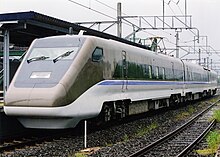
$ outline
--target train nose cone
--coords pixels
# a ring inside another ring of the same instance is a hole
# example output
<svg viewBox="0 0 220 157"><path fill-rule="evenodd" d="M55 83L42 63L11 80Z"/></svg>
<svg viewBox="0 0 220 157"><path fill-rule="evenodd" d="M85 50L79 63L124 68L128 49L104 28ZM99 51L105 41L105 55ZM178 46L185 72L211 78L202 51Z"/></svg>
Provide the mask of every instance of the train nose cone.
<svg viewBox="0 0 220 157"><path fill-rule="evenodd" d="M29 93L31 92L32 88L16 88L11 86L6 93L5 98L5 102L4 106L27 106L29 101Z"/></svg>
<svg viewBox="0 0 220 157"><path fill-rule="evenodd" d="M7 92L5 102L6 102L6 106L16 106L43 107L51 107L62 106L66 105L66 91L63 85L61 84L57 84L56 86L48 88L42 88L47 85L39 84L41 85L35 84L33 88L18 88L12 87L14 88Z"/></svg>
<svg viewBox="0 0 220 157"><path fill-rule="evenodd" d="M66 105L66 91L63 85L62 84L58 84L54 87L50 88L38 88L35 86L31 92L29 99L29 106L35 106L50 107L54 107Z"/></svg>

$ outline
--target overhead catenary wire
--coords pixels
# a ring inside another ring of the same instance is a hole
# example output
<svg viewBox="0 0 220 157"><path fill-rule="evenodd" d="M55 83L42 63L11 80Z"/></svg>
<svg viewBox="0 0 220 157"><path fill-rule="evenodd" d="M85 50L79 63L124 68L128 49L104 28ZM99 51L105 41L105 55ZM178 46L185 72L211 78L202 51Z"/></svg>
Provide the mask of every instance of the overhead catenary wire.
<svg viewBox="0 0 220 157"><path fill-rule="evenodd" d="M116 18L106 14L95 9L93 9L87 6L77 2L73 0L68 0L68 1L78 5L85 8L93 11L97 13L112 19L116 20Z"/></svg>
<svg viewBox="0 0 220 157"><path fill-rule="evenodd" d="M152 36L158 37L156 36L159 36L152 33L150 33L144 30L141 31L148 34L150 34ZM124 20L136 27L139 28L137 25L131 23L133 22L130 22L130 21L126 19L126 21L124 18ZM166 33L172 36L176 36L172 34L172 33L164 31L164 33ZM168 40L170 44L176 45L176 44L171 42L167 39ZM171 9L173 8L170 8L173 12L175 16L175 12ZM169 3L167 3L165 3L169 5L170 2L172 1L170 0ZM182 50L187 51L185 49L181 48ZM135 20L137 20L136 18Z"/></svg>
<svg viewBox="0 0 220 157"><path fill-rule="evenodd" d="M170 5L171 2L175 4L178 8L183 16L185 16L183 13L183 12L179 6L179 4L180 0L179 0L176 2L172 0L170 0L169 3L166 3L169 7L171 11L172 11L175 16L176 16L176 14ZM199 35L197 34L193 31L190 29L189 29L191 33L197 36ZM187 24L188 23L184 23L184 25L187 27L185 28L189 28ZM198 34L198 30L197 28L197 32Z"/></svg>
<svg viewBox="0 0 220 157"><path fill-rule="evenodd" d="M111 9L115 11L116 11L118 10L110 6L105 3L102 2L98 0L93 0ZM126 13L122 12L123 15L128 15Z"/></svg>
<svg viewBox="0 0 220 157"><path fill-rule="evenodd" d="M116 20L116 18L102 12L96 9L92 8L91 9L91 4L88 5L90 5L89 7L80 3L77 2L73 0L68 0L68 1L80 6L93 11L97 13L112 19ZM172 11L175 16L176 16L175 12L174 11L171 6L170 7L171 2L176 4L181 12L183 14L179 6L178 7L178 3L180 0L176 3L172 0L171 0L167 3L166 3L169 7L171 11ZM104 6L109 8L115 11L117 11L116 9L112 7L105 3L98 0L93 0L96 1L98 3L99 3ZM125 24L131 27L135 26L135 27L139 28L139 27L128 20L123 20L125 21L121 21ZM149 34L152 36L159 36L152 33L142 30L142 32ZM172 36L175 36L169 32L169 33L165 31L164 33L166 33ZM122 14L126 15L125 13ZM194 33L193 31L190 32ZM171 44L175 45L174 43Z"/></svg>
<svg viewBox="0 0 220 157"><path fill-rule="evenodd" d="M182 15L184 15L184 14L182 10L178 4L177 6L179 9Z"/></svg>
<svg viewBox="0 0 220 157"><path fill-rule="evenodd" d="M92 9L92 8L77 2L73 0L68 0L68 1L80 6L93 11L97 13L110 18L115 20L117 19L113 17L102 12L95 9ZM111 7L108 5L104 3L97 0L94 0L101 4L112 9L118 11L112 7ZM127 20L126 22L122 22L125 24L132 27L135 25L133 24L129 21ZM152 36L157 36L159 35L155 35L155 34L144 31L142 32L144 32L151 35ZM123 14L127 15L124 13L123 13ZM89 5L91 5L90 3ZM137 25L136 27L138 27Z"/></svg>
<svg viewBox="0 0 220 157"><path fill-rule="evenodd" d="M105 3L98 0L93 0L111 9L115 11L116 11L118 10L110 6Z"/></svg>
<svg viewBox="0 0 220 157"><path fill-rule="evenodd" d="M87 9L89 9L105 16L109 17L113 19L116 19L108 15L96 10L79 3L72 0L67 0L78 5ZM117 9L115 9L112 7L104 3L97 0L94 0L101 4L114 10L117 11ZM131 24L133 23L128 20L124 20L127 21L122 23L126 24L130 26L134 26L134 24ZM142 31L153 36L157 36L159 35L155 35L155 34L144 31ZM138 28L138 27L136 24L135 26ZM122 14L127 15L125 13Z"/></svg>
<svg viewBox="0 0 220 157"><path fill-rule="evenodd" d="M115 20L117 19L113 17L102 12L87 6L77 2L73 0L68 0L68 1L80 6L93 11L97 13L110 18ZM117 10L110 6L98 0L94 0L97 2L103 5L116 11L117 11ZM131 23L133 22L131 22L127 20L128 21L122 22L125 24L131 27L132 27L135 25ZM157 35L151 33L151 35L155 36L159 36ZM122 14L127 15L125 13ZM144 32L146 33L147 32L143 31Z"/></svg>
<svg viewBox="0 0 220 157"><path fill-rule="evenodd" d="M68 1L78 5L85 8L95 12L104 16L108 17L112 19L117 20L116 18L106 14L102 12L95 9L92 9L92 8L77 2L73 0L68 0ZM124 22L122 22L125 24L132 27L133 26L128 23Z"/></svg>
<svg viewBox="0 0 220 157"><path fill-rule="evenodd" d="M184 15L183 12L180 7L178 3L179 3L180 0L178 0L178 2L176 3L172 0L170 0L169 3L166 3L169 7L171 11L172 11L175 16L176 16L175 12L174 11L170 5L171 2L175 3L178 8L180 11L182 15ZM134 26L139 29L139 27L128 20L124 20L121 22L131 27L135 27ZM117 11L116 9L110 6L105 3L102 2L98 0L93 0L115 11ZM152 36L156 36L154 37L159 36L152 33L148 32L144 30L141 31L144 33L146 33L151 35ZM181 57L183 57L189 54L188 51L180 46L179 47L180 49L188 53L184 55ZM176 36L174 35L173 34L169 32L163 31L165 33L172 36ZM192 41L186 41L184 42L184 41L180 43L184 43L192 42L195 40L190 40ZM173 45L176 45L176 43L173 43L168 40L167 42L168 42ZM191 30L189 31L195 35L198 35L193 31ZM194 49L194 52L197 52L193 46L192 49ZM127 15L126 14L122 12L123 15ZM185 25L187 27L188 27L186 22ZM106 16L109 17L109 16L110 15ZM114 19L113 16L112 19ZM146 24L145 21L144 23ZM102 14L104 14L103 12ZM137 20L136 18L135 20ZM90 8L91 10L91 7Z"/></svg>
<svg viewBox="0 0 220 157"><path fill-rule="evenodd" d="M184 14L182 10L179 5L180 0L179 0L176 2L173 0L170 1L174 3L172 4L175 4L178 8L181 14L184 15Z"/></svg>

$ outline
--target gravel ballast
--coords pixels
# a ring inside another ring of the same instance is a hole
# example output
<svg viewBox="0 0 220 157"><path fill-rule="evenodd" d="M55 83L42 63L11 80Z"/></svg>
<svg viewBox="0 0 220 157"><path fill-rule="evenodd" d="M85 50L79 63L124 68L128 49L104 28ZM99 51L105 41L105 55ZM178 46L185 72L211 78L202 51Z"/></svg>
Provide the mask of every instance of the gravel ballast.
<svg viewBox="0 0 220 157"><path fill-rule="evenodd" d="M91 157L129 156L131 154L163 136L173 130L180 126L184 123L190 118L210 104L210 103L203 102L198 104L184 106L179 108L171 109L167 111L163 111L155 112L154 115L146 113L146 114L141 116L142 118L137 120L118 125L114 125L106 129L101 130L90 133L87 137L87 145L89 148L93 148L97 151L87 155ZM19 156L76 156L76 153L84 149L84 136L71 136L71 135L49 142L44 142L35 146L28 146L22 149L18 149L12 152L5 152L0 156L12 156L10 157Z"/></svg>

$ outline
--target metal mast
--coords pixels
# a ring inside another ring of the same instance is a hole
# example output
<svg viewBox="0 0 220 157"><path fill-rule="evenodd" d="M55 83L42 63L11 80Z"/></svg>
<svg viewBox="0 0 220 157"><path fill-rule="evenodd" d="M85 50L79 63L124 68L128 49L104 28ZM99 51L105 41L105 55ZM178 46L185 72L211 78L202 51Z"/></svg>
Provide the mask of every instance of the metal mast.
<svg viewBox="0 0 220 157"><path fill-rule="evenodd" d="M122 15L121 8L121 3L119 3L121 2L117 3L117 35L118 37L122 37L122 24L121 15Z"/></svg>
<svg viewBox="0 0 220 157"><path fill-rule="evenodd" d="M8 88L9 84L9 30L4 30L4 54L3 61L4 77L3 83L4 95L5 97L5 94Z"/></svg>

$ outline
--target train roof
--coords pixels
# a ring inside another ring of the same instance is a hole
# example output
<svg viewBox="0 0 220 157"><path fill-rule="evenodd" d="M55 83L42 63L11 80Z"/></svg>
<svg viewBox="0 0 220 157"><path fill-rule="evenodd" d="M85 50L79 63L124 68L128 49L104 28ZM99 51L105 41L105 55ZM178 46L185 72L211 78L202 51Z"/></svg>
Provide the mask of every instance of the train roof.
<svg viewBox="0 0 220 157"><path fill-rule="evenodd" d="M35 39L37 40L41 40L54 39L58 38L63 39L76 38L80 37L81 38L92 38L94 39L106 41L107 40L111 41L111 42L126 46L127 47L141 50L142 53L145 54L143 53L148 53L148 55L153 56L157 58L165 58L163 59L168 60L172 59L175 62L184 62L185 65L190 65L188 66L193 67L199 70L204 70L202 69L215 73L214 71L203 67L197 64L190 62L179 59L181 58L176 58L172 56L167 55L162 53L158 53L153 51L151 51L147 49L142 49L142 48L131 45L117 41L110 39L104 39L96 36L88 35L70 35L66 34L68 35L64 35L52 36L43 38Z"/></svg>

